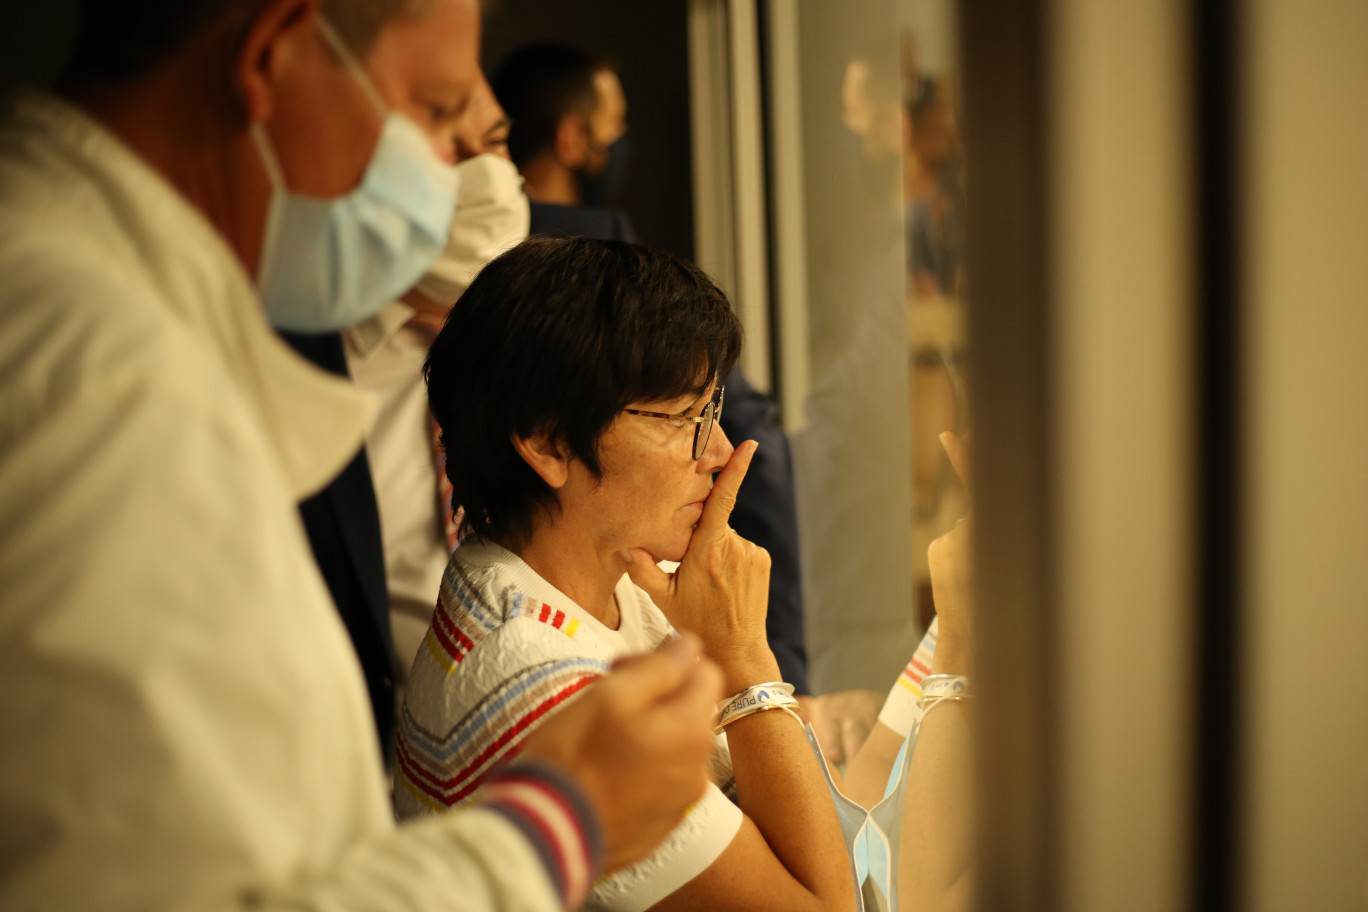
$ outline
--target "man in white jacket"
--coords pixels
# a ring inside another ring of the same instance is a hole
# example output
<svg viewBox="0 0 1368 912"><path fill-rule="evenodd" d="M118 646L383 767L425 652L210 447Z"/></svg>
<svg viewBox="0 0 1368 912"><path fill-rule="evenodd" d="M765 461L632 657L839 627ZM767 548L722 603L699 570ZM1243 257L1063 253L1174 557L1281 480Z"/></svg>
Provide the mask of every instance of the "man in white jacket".
<svg viewBox="0 0 1368 912"><path fill-rule="evenodd" d="M369 405L353 387L306 366L274 337L265 314L300 325L344 325L409 284L438 221L403 175L449 190L450 139L477 74L479 14L474 0L89 0L71 71L58 97L31 91L6 101L0 120L0 618L0 909L82 908L87 910L205 908L550 910L575 907L598 872L644 856L701 792L719 674L686 642L612 673L528 744L521 763L491 781L482 807L400 828L393 825L363 682L349 643L311 559L294 505L329 479L359 446Z"/></svg>

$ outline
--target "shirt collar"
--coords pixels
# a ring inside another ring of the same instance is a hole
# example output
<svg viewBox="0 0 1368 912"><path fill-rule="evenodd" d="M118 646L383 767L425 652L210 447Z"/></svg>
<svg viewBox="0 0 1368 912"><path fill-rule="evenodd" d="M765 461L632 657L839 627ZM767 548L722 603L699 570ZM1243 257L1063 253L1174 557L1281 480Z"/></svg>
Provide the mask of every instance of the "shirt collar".
<svg viewBox="0 0 1368 912"><path fill-rule="evenodd" d="M472 536L464 540L453 553L452 560L467 567L483 569L498 566L501 573L511 580L516 589L535 602L549 605L574 617L600 637L619 648L626 644L635 643L640 637L641 619L636 607L641 598L650 599L643 591L638 589L625 572L619 580L614 590L619 612L619 627L615 629L609 627L538 573L518 555L489 539Z"/></svg>
<svg viewBox="0 0 1368 912"><path fill-rule="evenodd" d="M69 155L77 155L121 217L122 226L142 260L133 266L146 274L174 316L221 357L273 445L292 493L301 499L326 485L357 454L372 410L370 399L350 383L313 367L286 346L269 325L257 292L238 258L213 225L141 157L79 109L46 93L30 91L17 94L11 105L12 114Z"/></svg>

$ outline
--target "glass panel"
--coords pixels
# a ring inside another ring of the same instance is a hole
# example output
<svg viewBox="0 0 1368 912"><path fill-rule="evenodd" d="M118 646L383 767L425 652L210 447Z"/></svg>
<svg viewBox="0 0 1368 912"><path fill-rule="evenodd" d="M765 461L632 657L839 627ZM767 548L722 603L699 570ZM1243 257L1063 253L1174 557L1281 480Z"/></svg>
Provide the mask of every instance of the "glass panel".
<svg viewBox="0 0 1368 912"><path fill-rule="evenodd" d="M803 547L810 677L817 693L864 688L876 692L878 703L913 651L919 631L914 621L914 558L910 555L913 506L906 305L907 274L902 175L904 160L897 4L892 0L856 0L839 4L815 0L797 3L799 86L802 103L803 212L806 225L809 385L800 428L793 433Z"/></svg>
<svg viewBox="0 0 1368 912"><path fill-rule="evenodd" d="M807 319L806 392L793 431L807 580L808 644L814 688L819 692L865 689L884 694L932 616L926 551L967 509L966 497L937 437L944 430L964 432L969 425L961 378L965 357L961 298L965 172L959 130L953 3L949 0L857 0L839 5L814 0L797 3L797 82L802 101L802 215L806 228L807 314L785 310L782 295L777 320Z"/></svg>
<svg viewBox="0 0 1368 912"><path fill-rule="evenodd" d="M930 623L932 603L926 557L928 545L967 513L967 498L938 438L943 431L968 432L968 413L962 376L966 351L962 300L965 199L965 167L961 142L953 6L951 0L899 0L899 57L902 94L903 158L903 197L907 238L907 333L913 456L913 510L912 553L921 624Z"/></svg>

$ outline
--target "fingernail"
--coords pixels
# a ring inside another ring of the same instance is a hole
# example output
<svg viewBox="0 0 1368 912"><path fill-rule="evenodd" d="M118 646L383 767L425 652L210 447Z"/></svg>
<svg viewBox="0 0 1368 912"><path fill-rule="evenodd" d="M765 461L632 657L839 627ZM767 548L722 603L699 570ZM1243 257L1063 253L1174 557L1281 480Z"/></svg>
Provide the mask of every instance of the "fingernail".
<svg viewBox="0 0 1368 912"><path fill-rule="evenodd" d="M633 561L633 555L631 551L623 550L618 552L619 557L626 563L630 565Z"/></svg>

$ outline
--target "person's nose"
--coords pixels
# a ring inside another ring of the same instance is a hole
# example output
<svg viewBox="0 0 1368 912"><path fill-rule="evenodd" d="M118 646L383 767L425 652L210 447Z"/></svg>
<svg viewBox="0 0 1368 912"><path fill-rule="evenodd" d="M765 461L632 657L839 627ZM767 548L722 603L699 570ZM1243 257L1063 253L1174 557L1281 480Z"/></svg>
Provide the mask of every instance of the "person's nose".
<svg viewBox="0 0 1368 912"><path fill-rule="evenodd" d="M698 463L700 470L711 474L721 471L731 458L734 448L719 423L714 423L704 453Z"/></svg>
<svg viewBox="0 0 1368 912"><path fill-rule="evenodd" d="M433 150L446 165L456 165L467 158L472 157L474 153L470 152L468 140L460 133L448 127L430 135Z"/></svg>

